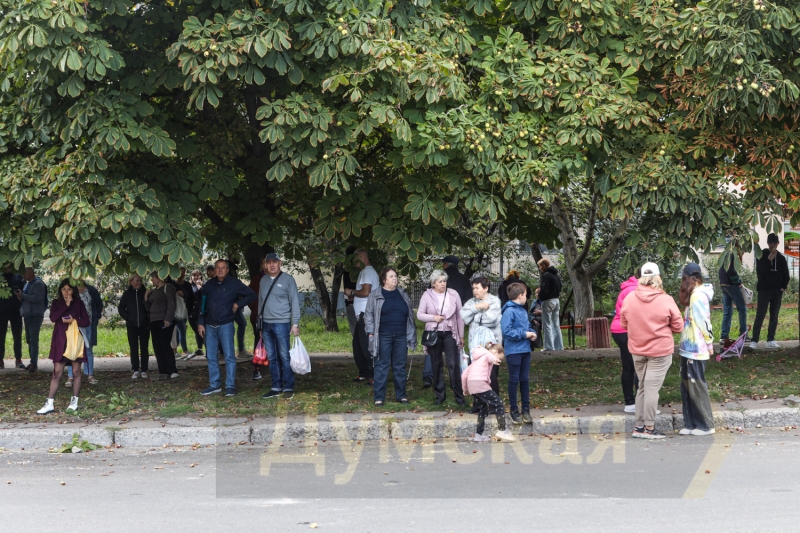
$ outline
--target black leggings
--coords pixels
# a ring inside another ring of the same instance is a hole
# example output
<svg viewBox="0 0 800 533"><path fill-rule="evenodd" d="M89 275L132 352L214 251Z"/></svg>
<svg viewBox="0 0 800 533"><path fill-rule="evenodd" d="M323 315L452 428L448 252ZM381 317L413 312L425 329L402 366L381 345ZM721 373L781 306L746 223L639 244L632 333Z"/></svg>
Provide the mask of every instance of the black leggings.
<svg viewBox="0 0 800 533"><path fill-rule="evenodd" d="M505 430L506 427L505 422L504 407L501 399L493 390L474 394L475 404L479 407L478 420L476 434L483 434L485 427L485 419L488 414L490 408L494 411L497 421L499 430Z"/></svg>
<svg viewBox="0 0 800 533"><path fill-rule="evenodd" d="M149 346L150 332L149 325L139 326L127 325L127 338L129 343L131 366L132 364L132 371L148 372L149 350Z"/></svg>
<svg viewBox="0 0 800 533"><path fill-rule="evenodd" d="M158 365L159 373L169 375L177 372L175 354L171 346L172 337L175 326L174 322L164 329L164 321L150 322L150 327L153 346Z"/></svg>
<svg viewBox="0 0 800 533"><path fill-rule="evenodd" d="M625 405L635 405L636 391L638 388L638 377L636 374L633 361L632 356L628 348L628 333L612 333L613 338L620 348L620 354L622 366L621 384L625 402Z"/></svg>
<svg viewBox="0 0 800 533"><path fill-rule="evenodd" d="M456 402L460 405L465 405L462 389L459 350L455 339L450 331L441 331L437 333L437 343L433 346L429 346L427 351L430 356L433 370L433 389L436 401L440 403L444 402L446 395L444 377L444 364L447 365L451 388L453 392Z"/></svg>

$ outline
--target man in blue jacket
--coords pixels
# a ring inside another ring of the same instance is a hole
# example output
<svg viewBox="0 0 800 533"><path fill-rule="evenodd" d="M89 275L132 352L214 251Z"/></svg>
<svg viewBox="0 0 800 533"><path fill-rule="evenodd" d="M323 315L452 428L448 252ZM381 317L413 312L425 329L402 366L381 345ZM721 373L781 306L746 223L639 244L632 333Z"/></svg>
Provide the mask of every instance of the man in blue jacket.
<svg viewBox="0 0 800 533"><path fill-rule="evenodd" d="M529 374L531 355L531 341L536 339L536 333L531 329L525 304L527 300L527 287L521 283L512 283L507 290L509 299L503 307L502 312L501 324L504 348L509 371L508 394L511 407L510 412L513 423L517 425L524 423L531 424L532 420L530 413ZM522 415L520 418L517 401L517 389L518 385L521 393Z"/></svg>
<svg viewBox="0 0 800 533"><path fill-rule="evenodd" d="M221 379L218 359L216 355L219 349L224 355L226 365L225 396L230 397L235 396L236 355L234 349L234 321L237 310L255 300L256 293L239 280L230 276L228 262L222 259L215 262L215 277L208 280L202 289L205 299L205 312L198 315L198 332L205 340L207 351L210 386L201 392L202 395L209 395L221 392Z"/></svg>

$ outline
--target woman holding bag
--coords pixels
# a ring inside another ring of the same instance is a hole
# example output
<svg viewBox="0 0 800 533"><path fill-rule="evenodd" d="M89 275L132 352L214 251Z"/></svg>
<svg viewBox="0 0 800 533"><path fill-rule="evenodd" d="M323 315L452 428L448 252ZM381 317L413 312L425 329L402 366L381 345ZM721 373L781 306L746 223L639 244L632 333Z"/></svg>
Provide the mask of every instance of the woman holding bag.
<svg viewBox="0 0 800 533"><path fill-rule="evenodd" d="M425 331L423 337L423 346L430 357L433 369L433 388L438 406L446 399L444 380L442 355L444 354L450 378L450 382L457 404L461 406L465 405L462 389L459 352L463 347L464 322L461 316L461 302L459 294L455 290L447 288L448 275L441 270L434 270L429 278L432 286L422 295L416 318L425 323Z"/></svg>
<svg viewBox="0 0 800 533"><path fill-rule="evenodd" d="M81 356L73 360L68 359L65 355L67 349L79 348L83 347L83 340L79 333L73 341L79 344L76 346L68 345L68 335L70 328L73 324L80 328L87 328L91 323L87 310L78 295L78 289L70 284L69 279L65 279L60 284L58 290L58 296L52 303L50 310L50 319L54 325L49 358L54 362L54 369L50 385L49 392L45 405L36 412L40 414L47 414L54 411L54 400L66 365L70 364L74 373L73 392L67 411L77 411L81 382L81 364L87 360L80 351Z"/></svg>
<svg viewBox="0 0 800 533"><path fill-rule="evenodd" d="M502 338L501 319L502 315L500 299L489 292L490 282L486 277L477 277L472 280L472 291L474 297L466 302L461 311L461 316L465 324L469 326L468 346L470 355L478 347L486 348L489 343L496 344L502 346ZM498 381L499 365L492 365L490 376L491 390L499 394L499 385ZM474 401L471 412L477 413L478 403Z"/></svg>
<svg viewBox="0 0 800 533"><path fill-rule="evenodd" d="M406 390L408 350L416 348L417 336L413 313L409 297L398 285L398 277L395 268L388 267L383 269L379 276L380 287L372 290L368 298L364 315L365 330L369 340L369 349L374 359L374 401L376 406L384 406L389 372L391 367L394 379L395 397L400 403L407 404Z"/></svg>

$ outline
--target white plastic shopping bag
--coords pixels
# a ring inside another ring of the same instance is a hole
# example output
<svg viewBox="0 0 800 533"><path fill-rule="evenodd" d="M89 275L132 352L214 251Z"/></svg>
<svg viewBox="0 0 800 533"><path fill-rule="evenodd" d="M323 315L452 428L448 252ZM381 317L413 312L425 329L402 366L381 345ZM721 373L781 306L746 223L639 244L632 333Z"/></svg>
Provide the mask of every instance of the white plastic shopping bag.
<svg viewBox="0 0 800 533"><path fill-rule="evenodd" d="M290 351L290 366L293 372L301 375L310 373L311 369L311 364L309 355L298 335L294 337L293 345Z"/></svg>
<svg viewBox="0 0 800 533"><path fill-rule="evenodd" d="M460 359L460 365L461 373L464 373L471 362L470 360L470 356L466 351L462 349L462 351Z"/></svg>

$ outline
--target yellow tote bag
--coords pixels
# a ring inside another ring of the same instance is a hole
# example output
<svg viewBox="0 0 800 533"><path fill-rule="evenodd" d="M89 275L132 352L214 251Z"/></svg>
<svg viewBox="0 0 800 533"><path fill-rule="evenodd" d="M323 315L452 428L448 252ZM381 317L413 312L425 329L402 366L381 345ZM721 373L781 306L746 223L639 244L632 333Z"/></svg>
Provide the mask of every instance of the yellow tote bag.
<svg viewBox="0 0 800 533"><path fill-rule="evenodd" d="M81 335L76 319L69 326L66 332L67 342L64 357L72 361L73 361L84 356L84 343L83 336Z"/></svg>

